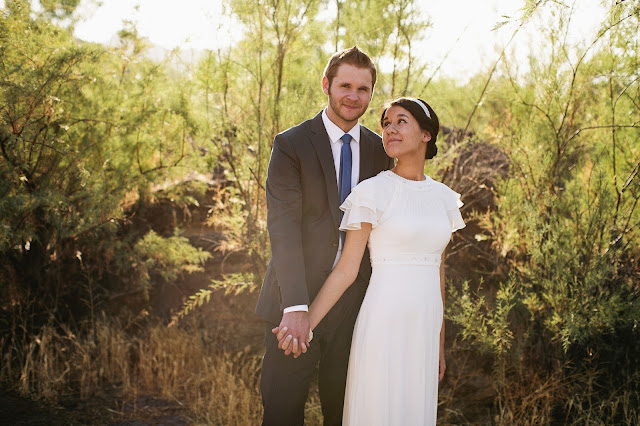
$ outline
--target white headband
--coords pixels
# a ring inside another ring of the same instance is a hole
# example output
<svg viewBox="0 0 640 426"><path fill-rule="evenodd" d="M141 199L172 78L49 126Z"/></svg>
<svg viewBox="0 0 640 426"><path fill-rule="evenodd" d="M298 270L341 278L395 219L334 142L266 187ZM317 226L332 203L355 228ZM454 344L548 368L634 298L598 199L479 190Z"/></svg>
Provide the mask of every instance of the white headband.
<svg viewBox="0 0 640 426"><path fill-rule="evenodd" d="M406 98L418 104L422 109L425 113L428 118L431 119L431 116L429 112L427 107L419 99L415 98Z"/></svg>

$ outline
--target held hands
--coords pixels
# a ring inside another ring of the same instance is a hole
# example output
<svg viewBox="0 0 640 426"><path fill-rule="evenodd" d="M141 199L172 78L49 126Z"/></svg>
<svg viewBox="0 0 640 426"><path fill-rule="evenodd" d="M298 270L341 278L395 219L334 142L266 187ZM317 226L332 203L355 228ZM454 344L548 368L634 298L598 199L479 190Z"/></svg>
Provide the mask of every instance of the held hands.
<svg viewBox="0 0 640 426"><path fill-rule="evenodd" d="M292 311L284 314L281 321L280 325L272 330L279 342L278 347L284 351L287 356L293 353L295 359L302 354L307 352L311 335L310 330L309 317L308 312L302 311Z"/></svg>

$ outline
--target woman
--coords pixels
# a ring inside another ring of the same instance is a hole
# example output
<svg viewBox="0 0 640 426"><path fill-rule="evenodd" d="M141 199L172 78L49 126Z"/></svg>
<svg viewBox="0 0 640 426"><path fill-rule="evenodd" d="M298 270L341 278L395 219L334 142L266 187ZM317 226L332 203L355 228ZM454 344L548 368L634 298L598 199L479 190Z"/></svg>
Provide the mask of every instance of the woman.
<svg viewBox="0 0 640 426"><path fill-rule="evenodd" d="M465 226L460 213L460 195L424 174L425 160L435 156L439 121L433 109L423 100L411 98L399 98L386 105L381 117L384 149L389 156L397 159L395 167L357 185L340 208L345 212L340 229L347 231L345 246L339 261L311 305L309 313L312 329L316 326L355 279L367 242L371 253L372 277L354 329L349 364L343 422L348 425L412 425L435 424L437 413L437 387L445 372L443 304L444 300L444 275L443 254L452 232ZM290 339L284 327L277 335L286 348Z"/></svg>

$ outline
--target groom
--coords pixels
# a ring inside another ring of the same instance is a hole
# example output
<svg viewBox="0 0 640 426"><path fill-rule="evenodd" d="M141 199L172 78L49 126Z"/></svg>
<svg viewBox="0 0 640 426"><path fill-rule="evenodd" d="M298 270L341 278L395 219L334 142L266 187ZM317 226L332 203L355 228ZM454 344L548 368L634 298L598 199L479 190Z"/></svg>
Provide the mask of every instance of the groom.
<svg viewBox="0 0 640 426"><path fill-rule="evenodd" d="M325 425L341 425L349 353L354 325L371 273L369 254L365 253L357 279L314 331L313 341L304 356L289 356L279 349L277 340L271 329L279 325L288 327L288 333L300 343L306 342L309 331L308 308L340 256L343 244L338 230L341 218L340 201L357 183L391 167L394 161L385 154L380 136L358 123L358 119L364 114L371 100L376 79L376 69L370 58L356 46L334 54L326 66L322 80L323 91L328 97L328 106L314 117L277 135L274 140L266 185L268 213L267 222L273 255L266 273L255 312L265 323L265 351L260 385L264 409L263 425L302 425L304 421L304 408L315 367L319 366L318 384Z"/></svg>

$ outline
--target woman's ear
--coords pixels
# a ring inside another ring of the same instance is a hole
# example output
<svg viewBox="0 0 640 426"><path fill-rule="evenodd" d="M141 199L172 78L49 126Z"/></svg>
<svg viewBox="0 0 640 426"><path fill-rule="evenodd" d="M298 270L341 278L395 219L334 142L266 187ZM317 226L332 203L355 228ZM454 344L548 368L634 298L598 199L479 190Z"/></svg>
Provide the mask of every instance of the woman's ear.
<svg viewBox="0 0 640 426"><path fill-rule="evenodd" d="M430 132L423 130L423 142L428 143L432 138Z"/></svg>

